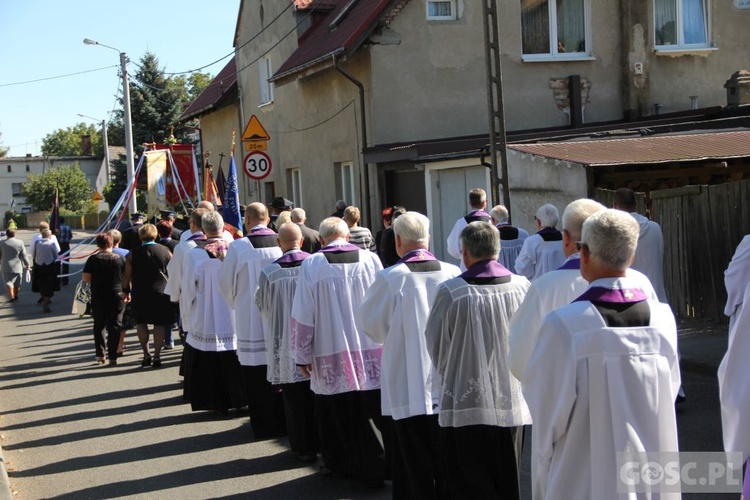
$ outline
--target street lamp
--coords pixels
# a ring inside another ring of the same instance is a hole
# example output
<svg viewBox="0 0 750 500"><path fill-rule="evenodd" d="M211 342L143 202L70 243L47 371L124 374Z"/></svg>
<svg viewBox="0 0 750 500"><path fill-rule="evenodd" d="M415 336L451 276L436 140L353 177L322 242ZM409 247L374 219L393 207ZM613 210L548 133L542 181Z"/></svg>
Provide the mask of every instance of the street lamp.
<svg viewBox="0 0 750 500"><path fill-rule="evenodd" d="M107 172L108 180L112 180L112 175L110 163L110 159L108 147L107 127L106 120L100 120L96 118L86 115L78 113L78 116L94 120L95 121L100 121L102 125L103 144L104 156L107 167Z"/></svg>
<svg viewBox="0 0 750 500"><path fill-rule="evenodd" d="M127 68L127 56L125 52L122 52L115 48L87 38L82 42L87 45L97 45L117 51L120 55L121 70L123 82L124 108L125 122L125 141L127 165L127 178L129 183L134 179L134 158L130 99L129 82ZM129 208L131 214L137 212L136 197L132 195Z"/></svg>

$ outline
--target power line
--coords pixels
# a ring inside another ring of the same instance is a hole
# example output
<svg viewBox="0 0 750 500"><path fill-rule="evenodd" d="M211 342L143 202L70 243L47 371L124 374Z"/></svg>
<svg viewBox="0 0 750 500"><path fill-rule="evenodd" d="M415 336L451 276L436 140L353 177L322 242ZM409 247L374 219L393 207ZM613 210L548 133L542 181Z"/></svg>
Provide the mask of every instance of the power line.
<svg viewBox="0 0 750 500"><path fill-rule="evenodd" d="M281 131L270 131L279 134L284 134L301 132L313 129L326 123L334 118L340 114L348 108L356 101L350 100L349 102L336 112L332 115L325 119L313 125L306 127L298 129L290 126L291 130Z"/></svg>
<svg viewBox="0 0 750 500"><path fill-rule="evenodd" d="M26 84L33 83L55 79L79 75L113 68L117 68L119 66L107 66L105 67L88 70L56 76L48 77L32 80L2 84L0 84L0 87L5 87Z"/></svg>

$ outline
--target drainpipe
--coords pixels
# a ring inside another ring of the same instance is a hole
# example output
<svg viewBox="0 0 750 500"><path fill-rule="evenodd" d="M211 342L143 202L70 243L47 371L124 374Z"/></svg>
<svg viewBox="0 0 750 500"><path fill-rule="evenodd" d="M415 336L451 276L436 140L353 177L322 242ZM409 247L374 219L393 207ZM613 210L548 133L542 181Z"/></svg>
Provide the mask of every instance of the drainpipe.
<svg viewBox="0 0 750 500"><path fill-rule="evenodd" d="M360 100L360 110L361 132L362 138L361 142L362 146L362 167L364 179L364 184L363 189L366 202L363 206L365 213L367 223L367 227L372 227L370 204L370 190L368 165L364 160L364 150L367 146L366 120L365 107L365 93L363 84L349 73L341 67L337 56L335 53L332 58L335 68L345 77L358 87Z"/></svg>

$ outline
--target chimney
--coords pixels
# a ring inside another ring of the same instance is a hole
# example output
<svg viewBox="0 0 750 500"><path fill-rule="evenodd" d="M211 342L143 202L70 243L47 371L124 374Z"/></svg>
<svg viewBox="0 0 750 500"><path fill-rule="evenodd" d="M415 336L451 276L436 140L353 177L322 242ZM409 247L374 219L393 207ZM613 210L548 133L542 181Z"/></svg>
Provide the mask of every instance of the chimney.
<svg viewBox="0 0 750 500"><path fill-rule="evenodd" d="M750 105L750 71L746 70L741 70L734 73L729 80L727 80L724 86L727 90L727 105L730 106Z"/></svg>
<svg viewBox="0 0 750 500"><path fill-rule="evenodd" d="M82 145L82 151L84 156L91 156L92 154L91 143L91 136L89 135L84 135L81 137Z"/></svg>

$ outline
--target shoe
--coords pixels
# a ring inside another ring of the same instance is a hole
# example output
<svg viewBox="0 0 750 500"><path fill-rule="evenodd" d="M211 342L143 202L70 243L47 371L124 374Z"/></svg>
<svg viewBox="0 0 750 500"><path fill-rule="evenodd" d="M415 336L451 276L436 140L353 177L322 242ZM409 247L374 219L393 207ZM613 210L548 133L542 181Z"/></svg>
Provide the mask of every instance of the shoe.
<svg viewBox="0 0 750 500"><path fill-rule="evenodd" d="M165 350L173 350L174 348L174 344L165 344L162 349Z"/></svg>
<svg viewBox="0 0 750 500"><path fill-rule="evenodd" d="M154 368L160 368L162 363L160 357L154 357L152 364L153 369Z"/></svg>
<svg viewBox="0 0 750 500"><path fill-rule="evenodd" d="M48 313L52 312L51 311L50 306L49 308L49 303L44 303L43 306L43 312Z"/></svg>
<svg viewBox="0 0 750 500"><path fill-rule="evenodd" d="M43 298L40 297L37 301L37 304L41 304L43 302Z"/></svg>
<svg viewBox="0 0 750 500"><path fill-rule="evenodd" d="M98 357L97 355L96 362L98 364L104 364L106 361L106 357L102 356L103 357Z"/></svg>
<svg viewBox="0 0 750 500"><path fill-rule="evenodd" d="M142 361L141 366L142 367L146 367L151 365L152 363L152 359L150 355L145 355Z"/></svg>
<svg viewBox="0 0 750 500"><path fill-rule="evenodd" d="M109 366L116 366L117 364L117 360L113 359L110 359L109 362Z"/></svg>
<svg viewBox="0 0 750 500"><path fill-rule="evenodd" d="M298 458L302 461L308 463L316 462L317 460L317 453L313 452L301 452L298 454Z"/></svg>

